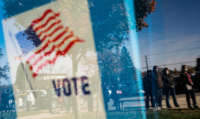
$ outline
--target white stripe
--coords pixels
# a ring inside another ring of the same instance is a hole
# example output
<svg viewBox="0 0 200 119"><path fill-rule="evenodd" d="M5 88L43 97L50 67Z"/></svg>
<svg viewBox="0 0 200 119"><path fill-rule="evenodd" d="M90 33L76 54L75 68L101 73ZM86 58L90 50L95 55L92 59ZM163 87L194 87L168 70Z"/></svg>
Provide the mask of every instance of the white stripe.
<svg viewBox="0 0 200 119"><path fill-rule="evenodd" d="M66 36L70 35L70 31L69 33L70 30L66 33L60 38L55 42L51 42L46 49L41 52L42 53L36 54L36 55L31 61L30 59L30 64L33 64L40 56L45 54L45 53L49 51L54 47L52 46L56 46L62 42ZM54 36L56 37L54 37L50 40L49 41L51 41L55 39L58 34L64 31L64 28L63 30L59 32ZM47 39L45 43L41 43L43 44L45 44L41 46L43 46L47 43L48 40ZM39 47L41 48L43 47Z"/></svg>
<svg viewBox="0 0 200 119"><path fill-rule="evenodd" d="M35 52L39 50L43 47L44 47L47 42L50 41L50 42L54 40L56 37L58 35L63 32L63 28L62 30L60 30L54 33L53 36L49 37L37 47L34 51Z"/></svg>
<svg viewBox="0 0 200 119"><path fill-rule="evenodd" d="M41 55L43 56L45 57L41 58L43 59L41 60L37 63L38 64L33 67L33 71L36 72L37 68L48 60L52 60L55 56L56 54L55 53L60 50L61 51L62 51L67 47L69 43L75 39L77 38L75 37L71 37L73 38L69 38L61 47L55 49L54 52L53 51L50 55L46 56L44 56L44 54L44 52L42 52L42 55L41 52L39 56L38 54L37 57L38 59ZM32 64L34 63L33 61Z"/></svg>
<svg viewBox="0 0 200 119"><path fill-rule="evenodd" d="M49 27L55 22L60 21L58 20L49 21L51 22L51 23L47 25L47 26L40 30L35 33L38 35L42 32L43 32L45 33L41 33L43 34L39 37L42 39L43 38L45 34L50 34L54 29L60 25L61 25L61 21L59 24L54 25L51 29L46 32L44 32L48 27Z"/></svg>
<svg viewBox="0 0 200 119"><path fill-rule="evenodd" d="M61 24L54 26L52 29L45 33L44 33L39 37L40 38L40 40L43 40L43 38L45 38L46 37L46 39L43 42L48 39L50 37L48 35L50 35L52 31L52 32L59 27L63 27L63 28L60 29L56 31L53 35L55 35L57 32L61 31L64 28L64 26L62 26ZM39 35L38 33L37 35ZM46 36L47 36L47 37Z"/></svg>
<svg viewBox="0 0 200 119"><path fill-rule="evenodd" d="M33 27L34 31L36 27L37 28L39 26L40 26L45 23L48 19L56 14L55 12L52 12L48 14L43 20L39 22L34 24ZM56 16L55 20L52 20L51 22L56 20L59 18L57 17ZM39 19L42 15L38 17ZM37 18L36 17L36 19L37 19ZM49 21L49 23L50 23L50 22Z"/></svg>

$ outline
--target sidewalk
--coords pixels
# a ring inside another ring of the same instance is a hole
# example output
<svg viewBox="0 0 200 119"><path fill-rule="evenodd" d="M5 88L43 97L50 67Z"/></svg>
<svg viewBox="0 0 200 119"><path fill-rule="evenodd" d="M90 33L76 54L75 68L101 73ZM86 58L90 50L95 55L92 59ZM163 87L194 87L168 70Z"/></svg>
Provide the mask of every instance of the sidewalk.
<svg viewBox="0 0 200 119"><path fill-rule="evenodd" d="M184 94L179 94L181 95L176 95L177 101L179 103L180 107L179 108L175 108L174 104L173 103L172 97L170 95L170 103L172 107L172 108L179 109L184 109L189 108L187 106L186 99L186 95ZM199 107L200 107L200 93L195 93L196 95L196 100ZM166 104L165 97L164 95L163 98L162 102L163 108L166 108ZM191 103L192 105L192 101L191 99Z"/></svg>

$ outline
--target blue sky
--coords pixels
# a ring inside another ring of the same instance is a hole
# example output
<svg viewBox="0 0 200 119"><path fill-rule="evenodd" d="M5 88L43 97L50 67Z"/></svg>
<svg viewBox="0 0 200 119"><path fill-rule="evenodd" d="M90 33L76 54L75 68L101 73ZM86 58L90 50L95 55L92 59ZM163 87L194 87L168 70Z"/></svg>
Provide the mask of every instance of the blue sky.
<svg viewBox="0 0 200 119"><path fill-rule="evenodd" d="M145 20L150 24L149 28L145 29L141 32L137 33L139 34L140 52L142 67L146 67L145 66L144 54L148 56L149 63L152 67L152 65L157 65L177 63L185 62L190 61L194 61L196 57L200 56L200 22L199 24L200 18L200 14L198 13L200 10L200 1L198 0L157 0L157 4L155 12L151 15ZM181 64L175 65L168 65L171 69L175 68L179 69ZM190 63L187 65L195 65L195 62L194 63Z"/></svg>

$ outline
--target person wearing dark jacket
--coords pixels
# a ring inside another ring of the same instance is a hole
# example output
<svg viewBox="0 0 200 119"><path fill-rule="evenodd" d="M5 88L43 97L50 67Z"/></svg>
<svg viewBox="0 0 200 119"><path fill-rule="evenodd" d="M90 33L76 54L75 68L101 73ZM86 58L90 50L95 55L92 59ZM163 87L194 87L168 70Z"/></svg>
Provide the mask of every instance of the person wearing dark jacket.
<svg viewBox="0 0 200 119"><path fill-rule="evenodd" d="M152 77L152 92L155 104L154 105L155 107L159 107L162 108L162 101L163 87L163 82L161 73L159 71L158 66L154 66L153 68Z"/></svg>
<svg viewBox="0 0 200 119"><path fill-rule="evenodd" d="M198 108L196 101L196 99L193 87L194 84L192 80L191 76L188 72L188 69L186 65L184 65L182 66L181 77L183 81L183 85L185 90L187 105L188 105L188 108L192 108L191 106L190 97L192 98L193 106L194 108Z"/></svg>
<svg viewBox="0 0 200 119"><path fill-rule="evenodd" d="M149 101L151 101L151 105L153 108L154 104L152 92L152 84L151 86L152 82L152 76L151 75L152 71L150 70L148 70L146 76L144 78L144 82L143 80L145 95L146 97L145 100L146 107L148 110L149 106L150 108Z"/></svg>
<svg viewBox="0 0 200 119"><path fill-rule="evenodd" d="M200 58L197 58L197 63L195 71L195 77L196 79L195 82L196 80L195 85L198 90L200 90Z"/></svg>
<svg viewBox="0 0 200 119"><path fill-rule="evenodd" d="M171 74L170 73L169 69L167 68L166 67L163 71L162 79L163 79L164 86L166 97L166 104L167 108L171 108L171 106L169 102L169 101L170 93L173 99L173 102L176 107L180 107L179 106L176 99L175 88L175 82Z"/></svg>

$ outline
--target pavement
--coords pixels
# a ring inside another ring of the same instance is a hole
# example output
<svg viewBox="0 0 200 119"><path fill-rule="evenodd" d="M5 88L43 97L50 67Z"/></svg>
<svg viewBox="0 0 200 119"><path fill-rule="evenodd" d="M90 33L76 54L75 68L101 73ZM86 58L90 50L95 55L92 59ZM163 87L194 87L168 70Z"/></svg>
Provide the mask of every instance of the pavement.
<svg viewBox="0 0 200 119"><path fill-rule="evenodd" d="M71 118L70 115L72 116L75 114L71 112L61 112L53 114L49 113L47 110L43 110L39 111L38 109L38 112L31 113L29 112L24 112L23 111L24 115L23 114L17 119L66 119ZM170 97L170 103L172 107L173 108L169 110L188 110L186 101L186 97L185 94L181 94L176 96L177 98L177 100L180 106L181 107L177 108L173 105L172 97ZM198 106L200 107L200 93L196 93L196 98ZM162 100L163 108L166 109L165 96L163 96L163 102ZM131 105L130 101L128 104L130 107L130 105L134 106L135 104L135 103L134 101ZM89 112L91 114L97 112ZM89 113L87 112L83 112L86 114ZM26 114L26 113L30 113L31 114ZM143 106L142 104L141 106Z"/></svg>
<svg viewBox="0 0 200 119"><path fill-rule="evenodd" d="M186 95L184 94L179 94L181 95L176 95L177 99L178 104L179 102L180 107L178 108L175 107L173 103L172 97L170 95L170 103L172 107L173 110L173 108L176 109L187 109L188 107L187 106L186 99ZM200 93L195 93L196 95L196 101L198 106L200 107ZM168 108L166 106L165 95L162 102L163 108ZM192 100L190 100L191 102L192 105Z"/></svg>

